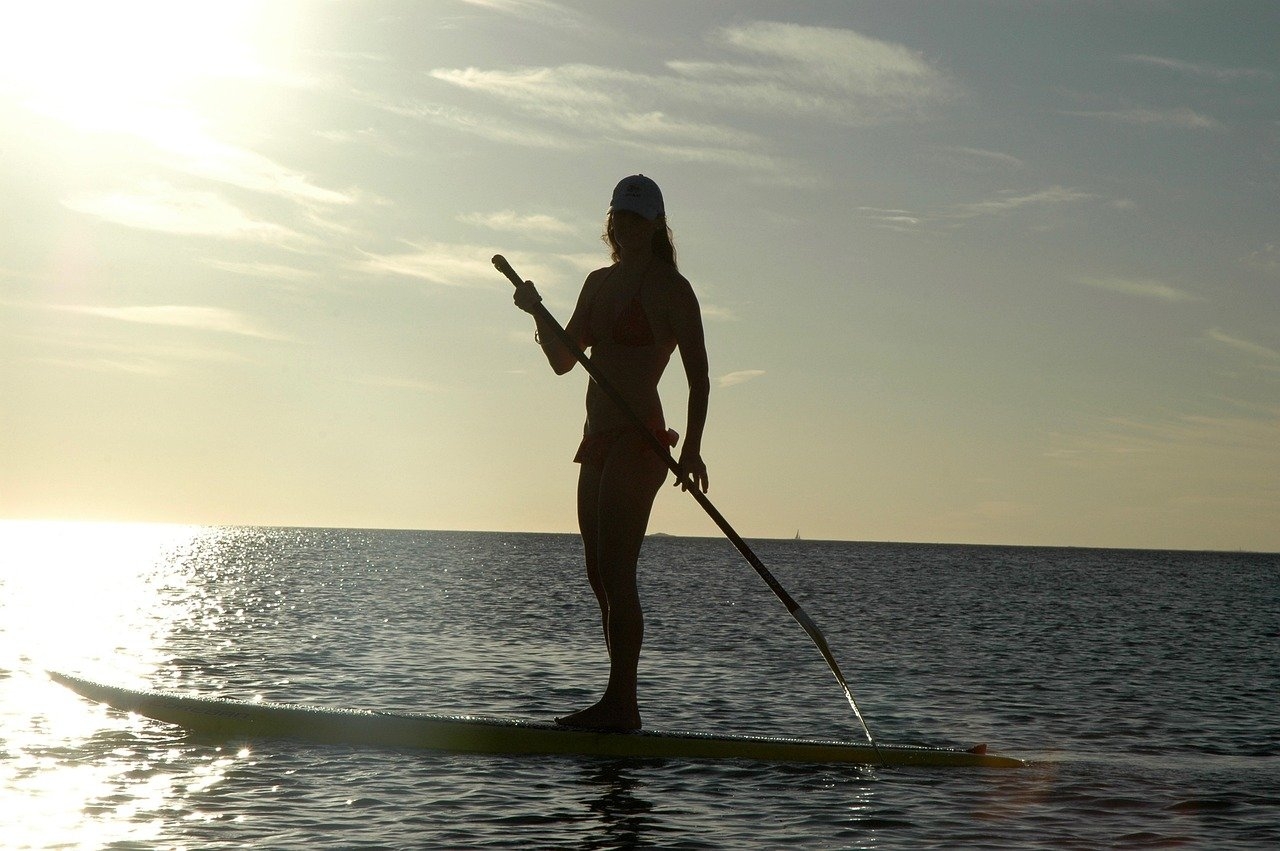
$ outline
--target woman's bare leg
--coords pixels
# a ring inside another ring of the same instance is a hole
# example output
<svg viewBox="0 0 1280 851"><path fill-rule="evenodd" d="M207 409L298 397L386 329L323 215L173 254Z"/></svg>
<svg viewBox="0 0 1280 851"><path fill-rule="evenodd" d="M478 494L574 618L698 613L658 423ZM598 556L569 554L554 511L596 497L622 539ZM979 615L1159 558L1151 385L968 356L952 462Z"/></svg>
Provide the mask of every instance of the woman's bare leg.
<svg viewBox="0 0 1280 851"><path fill-rule="evenodd" d="M637 698L637 671L644 627L636 577L636 567L654 498L666 475L665 464L646 448L640 436L619 440L602 468L583 467L579 481L579 516L587 553L588 578L601 604L602 622L610 658L610 677L604 696L593 706L558 720L563 724L601 729L637 730L641 724Z"/></svg>
<svg viewBox="0 0 1280 851"><path fill-rule="evenodd" d="M598 497L602 468L588 464L582 464L579 473L577 502L579 527L583 542L584 558L588 582L597 600L601 615L602 631L608 648L608 602L599 568Z"/></svg>

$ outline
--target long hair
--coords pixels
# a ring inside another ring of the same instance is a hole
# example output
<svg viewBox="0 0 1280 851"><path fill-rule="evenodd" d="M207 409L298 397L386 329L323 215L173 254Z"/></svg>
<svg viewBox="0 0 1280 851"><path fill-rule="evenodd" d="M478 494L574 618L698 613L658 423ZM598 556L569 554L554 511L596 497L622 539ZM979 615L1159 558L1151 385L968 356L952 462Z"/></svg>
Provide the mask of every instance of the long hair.
<svg viewBox="0 0 1280 851"><path fill-rule="evenodd" d="M657 218L658 226L654 233L652 243L652 250L657 257L669 263L673 269L678 269L672 231L664 215ZM605 230L601 238L609 246L611 259L615 264L621 260L619 248L613 233L613 213L609 212L606 219Z"/></svg>

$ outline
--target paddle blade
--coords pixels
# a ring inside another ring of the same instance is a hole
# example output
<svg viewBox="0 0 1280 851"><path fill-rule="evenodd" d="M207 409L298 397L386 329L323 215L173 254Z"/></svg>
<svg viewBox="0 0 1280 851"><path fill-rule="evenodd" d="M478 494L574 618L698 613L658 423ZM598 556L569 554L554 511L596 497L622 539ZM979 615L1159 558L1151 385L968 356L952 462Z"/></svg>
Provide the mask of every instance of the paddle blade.
<svg viewBox="0 0 1280 851"><path fill-rule="evenodd" d="M821 631L807 613L797 605L790 613L809 636L827 663L843 691L845 696L855 715L869 743L876 747L875 740L860 710L849 686L826 640Z"/></svg>

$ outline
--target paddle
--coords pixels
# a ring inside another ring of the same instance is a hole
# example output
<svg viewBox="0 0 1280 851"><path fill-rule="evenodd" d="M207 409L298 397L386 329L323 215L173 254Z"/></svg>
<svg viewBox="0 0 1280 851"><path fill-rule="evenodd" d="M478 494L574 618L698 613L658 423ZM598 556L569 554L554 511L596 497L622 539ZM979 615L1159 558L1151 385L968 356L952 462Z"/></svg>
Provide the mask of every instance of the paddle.
<svg viewBox="0 0 1280 851"><path fill-rule="evenodd" d="M659 456L740 553L756 571L810 637L826 661L842 689L869 742L880 756L878 748L849 687L820 629L802 609L698 487L683 474L678 464L666 447L640 417L633 411L624 398L600 372L540 301L534 308L535 315L551 328L561 342L582 366L601 389L648 439L650 446ZM524 283L502 255L492 257L493 265L517 287Z"/></svg>

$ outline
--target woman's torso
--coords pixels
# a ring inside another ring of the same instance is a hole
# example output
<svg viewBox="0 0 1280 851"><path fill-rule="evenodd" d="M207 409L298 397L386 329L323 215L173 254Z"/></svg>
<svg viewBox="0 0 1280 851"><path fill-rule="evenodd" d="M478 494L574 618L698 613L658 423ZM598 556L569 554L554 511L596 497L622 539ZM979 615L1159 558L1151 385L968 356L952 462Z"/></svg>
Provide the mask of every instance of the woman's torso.
<svg viewBox="0 0 1280 851"><path fill-rule="evenodd" d="M675 269L656 259L635 276L628 277L619 264L601 271L590 297L586 336L591 362L620 393L634 412L651 428L660 428L665 425L657 386L677 344L669 316ZM600 433L630 426L632 422L593 380L588 386L586 433Z"/></svg>

